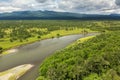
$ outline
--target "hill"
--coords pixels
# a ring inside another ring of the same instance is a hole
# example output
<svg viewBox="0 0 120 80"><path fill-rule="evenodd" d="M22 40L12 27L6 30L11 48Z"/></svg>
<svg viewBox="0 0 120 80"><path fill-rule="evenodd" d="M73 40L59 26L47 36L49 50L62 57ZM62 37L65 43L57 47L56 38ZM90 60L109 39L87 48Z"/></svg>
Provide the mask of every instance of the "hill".
<svg viewBox="0 0 120 80"><path fill-rule="evenodd" d="M120 15L118 14L102 15L104 14L83 14L75 13L65 12L61 12L47 11L14 11L16 12L6 13L0 13L0 20L32 20L36 19L37 20L41 19L44 20L42 19L56 20L54 19L59 20L70 20L74 19L85 20L102 20L106 19L119 20L120 19Z"/></svg>

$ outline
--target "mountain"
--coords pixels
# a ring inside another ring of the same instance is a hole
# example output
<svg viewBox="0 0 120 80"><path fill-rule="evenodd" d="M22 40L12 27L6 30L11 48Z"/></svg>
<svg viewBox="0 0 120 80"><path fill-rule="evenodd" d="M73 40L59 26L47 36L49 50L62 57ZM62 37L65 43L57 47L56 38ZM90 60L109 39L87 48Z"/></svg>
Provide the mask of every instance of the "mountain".
<svg viewBox="0 0 120 80"><path fill-rule="evenodd" d="M20 19L24 20L28 20L41 19L52 19L50 20L55 19L56 19L60 20L58 19L63 20L61 19L65 20L64 19L66 20L73 19L88 20L99 20L103 19L101 20L108 19L118 19L116 20L120 19L120 14L116 14L104 15L100 14L102 15L98 14L83 14L75 13L65 12L61 12L47 11L14 11L16 12L6 13L0 13L0 20L22 20Z"/></svg>

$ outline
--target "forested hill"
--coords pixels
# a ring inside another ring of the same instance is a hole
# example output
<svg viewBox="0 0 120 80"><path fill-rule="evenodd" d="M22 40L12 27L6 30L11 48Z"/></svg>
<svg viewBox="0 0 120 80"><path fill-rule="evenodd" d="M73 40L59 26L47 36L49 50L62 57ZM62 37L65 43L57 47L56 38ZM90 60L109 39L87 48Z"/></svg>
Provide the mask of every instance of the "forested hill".
<svg viewBox="0 0 120 80"><path fill-rule="evenodd" d="M102 15L98 14L81 14L75 13L65 12L61 12L47 11L15 11L17 12L5 13L0 13L0 20L20 20L20 19L24 20L28 20L41 19L48 19L53 20L51 19L64 20L76 19L83 20L102 20L106 19L119 20L120 19L120 15L118 14L103 15L101 14Z"/></svg>

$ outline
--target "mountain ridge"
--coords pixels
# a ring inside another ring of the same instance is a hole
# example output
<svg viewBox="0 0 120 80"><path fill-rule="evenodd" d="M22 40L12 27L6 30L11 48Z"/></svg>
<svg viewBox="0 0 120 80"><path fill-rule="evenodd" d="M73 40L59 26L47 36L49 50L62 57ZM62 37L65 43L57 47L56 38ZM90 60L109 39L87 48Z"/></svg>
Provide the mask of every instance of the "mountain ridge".
<svg viewBox="0 0 120 80"><path fill-rule="evenodd" d="M63 12L48 11L42 11L38 10L40 11L17 11L9 13L0 13L0 20L31 20L38 19L39 20L48 19L53 20L51 19L55 20L54 19L60 20L58 19L63 20L69 20L73 19L86 20L99 20L103 19L101 20L107 19L111 19L120 20L120 14L111 14L107 15L101 14L81 14L77 13Z"/></svg>

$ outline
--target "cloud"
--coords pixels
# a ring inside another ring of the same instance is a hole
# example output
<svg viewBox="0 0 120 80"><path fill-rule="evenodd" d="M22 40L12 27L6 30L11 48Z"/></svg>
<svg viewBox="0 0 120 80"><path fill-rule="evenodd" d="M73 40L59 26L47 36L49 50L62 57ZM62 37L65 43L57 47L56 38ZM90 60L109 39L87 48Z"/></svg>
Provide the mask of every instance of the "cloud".
<svg viewBox="0 0 120 80"><path fill-rule="evenodd" d="M120 6L120 0L117 0L115 1L116 5Z"/></svg>
<svg viewBox="0 0 120 80"><path fill-rule="evenodd" d="M11 6L7 7L9 6L5 7L0 7L0 12L9 12L21 10L21 8L16 8Z"/></svg>
<svg viewBox="0 0 120 80"><path fill-rule="evenodd" d="M0 1L0 12L6 12L19 11L29 10L33 10L33 6L35 2L36 4L35 0L7 0L5 1Z"/></svg>
<svg viewBox="0 0 120 80"><path fill-rule="evenodd" d="M79 12L84 11L88 11L101 10L105 8L109 8L108 9L113 7L114 4L113 0L109 1L111 0L98 0L100 1L96 0L70 0L72 1L68 0L61 0L60 5L59 3L59 7L65 10L67 10L72 11L70 10L78 12L77 11L79 11Z"/></svg>
<svg viewBox="0 0 120 80"><path fill-rule="evenodd" d="M44 3L48 1L49 0L35 0L39 3Z"/></svg>
<svg viewBox="0 0 120 80"><path fill-rule="evenodd" d="M5 1L0 1L0 11L3 12L7 12L8 10L8 13L11 9L11 11L32 10L48 10L57 11L70 12L85 13L102 13L100 12L104 13L109 12L115 11L114 12L118 10L115 9L117 5L117 9L119 4L120 6L120 0L3 0ZM112 9L111 11L107 11L110 9Z"/></svg>

